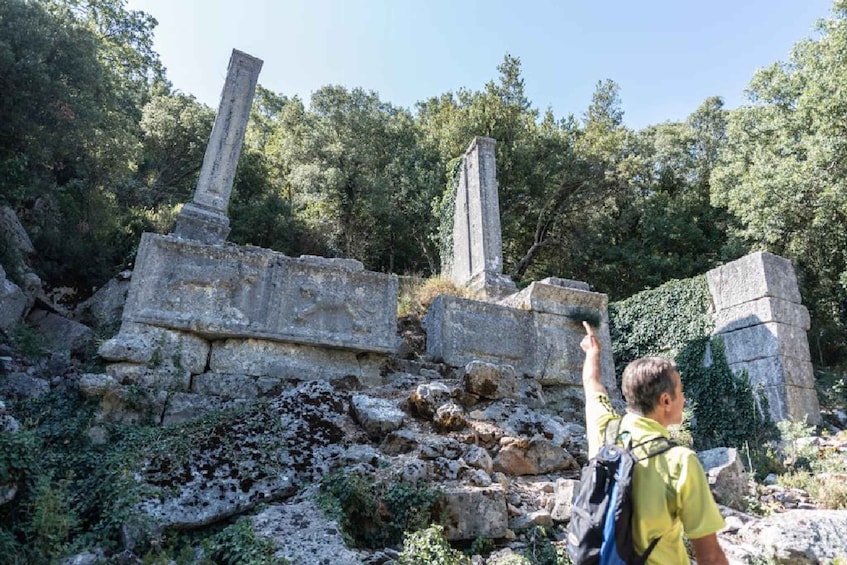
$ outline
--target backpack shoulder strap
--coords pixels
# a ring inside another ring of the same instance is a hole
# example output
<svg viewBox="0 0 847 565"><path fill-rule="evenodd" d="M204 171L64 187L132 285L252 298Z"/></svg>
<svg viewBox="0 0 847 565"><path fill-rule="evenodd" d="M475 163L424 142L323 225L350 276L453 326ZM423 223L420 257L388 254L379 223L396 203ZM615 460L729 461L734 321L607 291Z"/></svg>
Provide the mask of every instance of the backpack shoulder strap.
<svg viewBox="0 0 847 565"><path fill-rule="evenodd" d="M620 426L623 418L618 417L609 421L604 432L604 444L608 446L612 445L616 445L620 434Z"/></svg>

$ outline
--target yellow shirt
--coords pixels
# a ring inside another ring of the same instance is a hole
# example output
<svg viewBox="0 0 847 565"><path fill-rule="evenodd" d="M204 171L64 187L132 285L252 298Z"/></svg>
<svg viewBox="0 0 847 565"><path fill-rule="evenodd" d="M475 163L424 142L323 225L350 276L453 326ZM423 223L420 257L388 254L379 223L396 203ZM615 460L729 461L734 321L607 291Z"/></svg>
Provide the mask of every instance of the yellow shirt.
<svg viewBox="0 0 847 565"><path fill-rule="evenodd" d="M683 529L689 538L696 539L716 532L724 527L724 521L711 494L705 473L695 453L686 447L677 446L664 453L638 462L635 467L633 479L633 537L636 551L642 555L652 539L661 538L647 560L647 565L684 565L690 563L682 538ZM586 417L589 457L596 455L603 443L606 426L614 419L621 418L614 411L607 395L593 393L587 398ZM627 412L620 425L619 433L629 432L633 446L655 437L670 437L667 429L656 421ZM636 449L634 454L638 457L644 456Z"/></svg>

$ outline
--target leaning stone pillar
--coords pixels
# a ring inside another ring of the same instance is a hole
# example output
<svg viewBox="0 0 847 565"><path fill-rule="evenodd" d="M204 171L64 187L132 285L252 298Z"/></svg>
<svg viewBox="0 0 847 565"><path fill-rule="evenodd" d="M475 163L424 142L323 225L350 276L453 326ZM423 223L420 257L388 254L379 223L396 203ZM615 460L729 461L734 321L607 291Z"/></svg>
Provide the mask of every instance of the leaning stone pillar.
<svg viewBox="0 0 847 565"><path fill-rule="evenodd" d="M500 298L515 291L515 286L509 277L502 274L502 244L495 156L495 140L487 137L476 137L470 145L463 158L455 202L453 237L453 258L444 266L449 270L451 278L458 285L467 286L486 298Z"/></svg>
<svg viewBox="0 0 847 565"><path fill-rule="evenodd" d="M810 326L809 312L802 304L795 272L790 260L765 252L756 252L707 272L708 285L715 309L715 333L723 338L727 361L736 374L746 370L752 385L761 385L767 398L771 415L775 421L787 419L818 424L821 420L820 409L814 385L813 369L806 332Z"/></svg>
<svg viewBox="0 0 847 565"><path fill-rule="evenodd" d="M235 173L240 154L258 77L263 61L237 50L233 50L230 60L218 110L192 201L183 207L176 221L175 235L209 244L223 243L229 233L229 219L227 213Z"/></svg>

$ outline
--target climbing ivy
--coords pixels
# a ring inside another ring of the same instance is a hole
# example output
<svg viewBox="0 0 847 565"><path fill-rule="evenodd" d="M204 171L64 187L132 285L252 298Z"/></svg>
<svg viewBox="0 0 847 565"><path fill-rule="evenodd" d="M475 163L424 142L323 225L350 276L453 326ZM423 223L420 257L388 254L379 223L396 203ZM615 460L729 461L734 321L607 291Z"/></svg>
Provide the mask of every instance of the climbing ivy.
<svg viewBox="0 0 847 565"><path fill-rule="evenodd" d="M436 197L437 201L434 206L438 214L439 223L436 238L442 262L442 273L448 272L452 269L453 259L453 231L456 197L463 158L455 158L448 163L448 179L442 196L440 200Z"/></svg>
<svg viewBox="0 0 847 565"><path fill-rule="evenodd" d="M746 374L735 376L727 363L721 337L711 337L713 325L710 313L710 297L705 275L688 279L671 281L657 288L639 293L625 300L610 304L609 309L613 354L618 380L625 366L633 360L645 356L661 356L673 358L682 379L687 399L693 406L692 432L695 449L705 449L721 446L741 448L747 445L761 445L765 439L774 438L775 428L769 418L767 404L762 394L752 389ZM707 351L711 360L706 367Z"/></svg>

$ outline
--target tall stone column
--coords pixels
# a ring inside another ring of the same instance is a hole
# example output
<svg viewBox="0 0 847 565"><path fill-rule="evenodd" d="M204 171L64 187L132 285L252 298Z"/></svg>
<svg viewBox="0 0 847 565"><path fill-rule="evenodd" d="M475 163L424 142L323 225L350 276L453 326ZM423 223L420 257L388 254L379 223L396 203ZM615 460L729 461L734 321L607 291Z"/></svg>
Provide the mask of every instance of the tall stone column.
<svg viewBox="0 0 847 565"><path fill-rule="evenodd" d="M487 137L476 137L470 145L463 158L455 203L453 237L453 258L449 267L451 278L456 284L467 286L488 298L500 298L515 291L515 286L509 277L502 274L502 246L498 188L496 179L495 140Z"/></svg>
<svg viewBox="0 0 847 565"><path fill-rule="evenodd" d="M817 424L821 421L820 409L815 389L813 370L806 332L810 326L809 312L802 304L795 272L790 260L765 252L756 252L707 272L707 279L715 310L715 334L723 338L727 362L735 374L746 371L753 386L761 386L767 398L771 415L775 421L787 419Z"/></svg>
<svg viewBox="0 0 847 565"><path fill-rule="evenodd" d="M230 230L227 212L235 173L241 151L258 76L264 61L234 49L229 62L226 80L222 92L219 107L206 151L192 202L185 205L178 216L174 233L178 236L211 244L224 242Z"/></svg>

